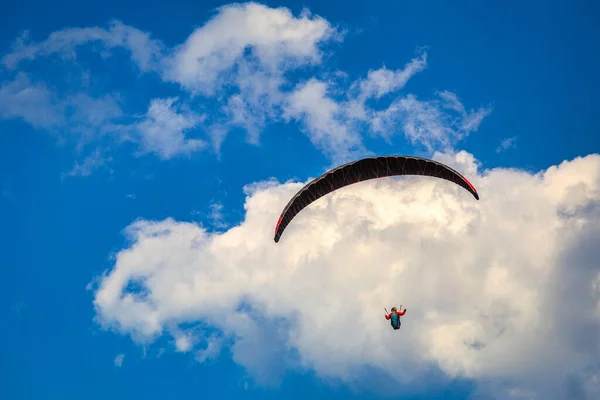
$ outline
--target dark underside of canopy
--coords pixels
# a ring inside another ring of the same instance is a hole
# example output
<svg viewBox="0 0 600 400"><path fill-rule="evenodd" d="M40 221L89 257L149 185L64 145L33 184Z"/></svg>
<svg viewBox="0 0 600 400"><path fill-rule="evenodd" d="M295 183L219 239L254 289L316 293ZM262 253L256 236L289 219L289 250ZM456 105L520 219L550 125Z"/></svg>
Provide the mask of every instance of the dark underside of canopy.
<svg viewBox="0 0 600 400"><path fill-rule="evenodd" d="M276 226L274 241L278 242L285 228L298 213L312 202L338 189L355 183L372 179L392 176L411 175L429 176L447 180L461 186L479 200L478 193L468 180L456 171L438 162L424 158L400 156L383 156L363 159L346 164L331 170L310 182L299 191L289 202L283 211Z"/></svg>

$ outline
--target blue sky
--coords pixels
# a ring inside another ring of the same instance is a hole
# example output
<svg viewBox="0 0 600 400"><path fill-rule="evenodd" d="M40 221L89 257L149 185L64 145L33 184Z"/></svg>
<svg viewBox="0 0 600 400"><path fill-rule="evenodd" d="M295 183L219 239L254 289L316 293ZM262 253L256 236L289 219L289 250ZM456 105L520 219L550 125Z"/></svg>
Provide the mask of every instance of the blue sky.
<svg viewBox="0 0 600 400"><path fill-rule="evenodd" d="M282 184L287 181L304 182L332 165L368 154L414 154L450 160L491 192L489 197L508 209L505 219L523 222L529 209L526 204L503 202L499 186L600 151L599 116L594 112L600 80L596 72L600 59L599 6L592 1L506 2L496 6L472 0L450 5L446 2L265 2L263 7L234 9L220 2L56 2L26 1L3 4L0 28L0 196L3 251L0 285L0 316L3 321L0 397L9 399L70 398L178 398L198 395L221 398L373 398L391 396L401 398L466 399L483 390L504 399L515 394L502 386L515 377L468 366L462 376L446 365L436 344L431 369L392 390L399 375L412 375L412 363L397 364L374 358L350 371L324 361L339 357L317 347L304 333L327 334L304 320L297 343L282 351L276 314L269 307L254 333L243 333L228 325L218 325L208 305L224 318L231 308L219 308L219 296L200 285L191 309L161 296L161 334L144 334L149 319L136 319L120 301L102 303L102 280L130 265L114 259L129 249L152 265L151 249L133 247L123 231L135 221L161 221L192 222L213 237L234 238L233 225L246 226L247 209L262 213L261 204L245 206L245 198L277 197L275 216L294 190ZM598 205L597 160L588 158L565 173L590 188L585 201ZM599 367L578 359L557 377L574 376L572 385L561 383L561 389L595 393L578 373ZM246 185L274 179L282 185L259 193L244 191ZM532 375L524 381L528 391L540 394L546 387ZM221 352L201 350L215 330ZM389 350L403 352L409 339L395 336ZM417 313L432 310L414 298L406 306ZM280 301L279 293L255 302L254 307ZM572 240L571 247L584 246L593 231ZM597 213L590 206L584 220L597 227ZM319 255L329 265L342 262L337 254ZM264 351L271 352L269 367L255 361ZM528 196L532 180L513 190ZM242 336L255 345L229 346ZM173 249L171 261L176 268L184 262ZM202 335L184 324L205 325ZM561 210L570 200L547 202ZM548 187L570 179L547 178ZM181 276L202 267L192 262ZM338 310L352 321L352 308ZM207 265L227 253L202 259ZM309 248L299 232L296 244ZM359 109L367 113L362 119L351 113ZM535 205L542 193L526 198ZM308 363L297 369L296 357ZM207 57L197 64L193 58L201 54ZM306 317L300 307L289 311ZM590 281L598 266L589 267ZM228 276L226 287L238 284Z"/></svg>

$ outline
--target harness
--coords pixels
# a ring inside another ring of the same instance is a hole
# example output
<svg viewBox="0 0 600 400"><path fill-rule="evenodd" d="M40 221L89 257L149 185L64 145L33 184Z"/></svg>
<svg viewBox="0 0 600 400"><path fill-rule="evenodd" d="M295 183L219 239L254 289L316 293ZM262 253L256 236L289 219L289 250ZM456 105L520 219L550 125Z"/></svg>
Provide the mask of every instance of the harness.
<svg viewBox="0 0 600 400"><path fill-rule="evenodd" d="M400 316L396 313L392 313L391 316L391 325L395 331L396 330L399 329L401 325Z"/></svg>

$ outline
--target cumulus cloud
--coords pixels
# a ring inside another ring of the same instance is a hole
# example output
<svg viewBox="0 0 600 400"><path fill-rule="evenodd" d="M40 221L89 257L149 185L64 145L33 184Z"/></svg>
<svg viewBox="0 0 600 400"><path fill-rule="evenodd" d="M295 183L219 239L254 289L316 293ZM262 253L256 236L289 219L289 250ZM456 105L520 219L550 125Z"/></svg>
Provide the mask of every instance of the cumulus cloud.
<svg viewBox="0 0 600 400"><path fill-rule="evenodd" d="M212 339L214 352L229 345L234 358L260 380L286 368L311 368L321 375L352 381L364 367L373 367L394 377L409 388L435 366L447 375L477 379L482 392L493 389L497 400L533 394L540 399L562 399L568 389L597 394L600 352L600 271L598 245L600 238L600 155L592 155L563 163L536 174L512 169L480 170L473 156L463 151L452 155L436 154L466 174L482 194L479 203L457 185L429 178L374 180L340 190L314 203L298 215L277 245L272 239L274 224L282 208L303 183L262 182L246 187L245 220L225 232L211 233L192 223L170 219L159 221L138 220L126 229L129 245L117 254L114 265L101 279L94 300L99 322L148 345L162 335L195 339L176 346L193 352L202 361ZM399 337L383 318L382 307L401 304L409 308L400 334L405 345L400 352L389 352L388 344ZM206 333L197 327L212 327Z"/></svg>
<svg viewBox="0 0 600 400"><path fill-rule="evenodd" d="M318 63L321 58L319 44L339 34L324 18L312 17L306 9L298 19L286 8L271 8L264 5L250 2L251 3L228 5L220 8L218 14L206 24L192 33L185 43L177 48L171 58L167 60L166 77L191 90L211 94L220 86L221 74L230 70L241 61L254 60L262 70L278 75L282 69L289 68L308 63ZM251 58L246 55L247 49L252 52Z"/></svg>
<svg viewBox="0 0 600 400"><path fill-rule="evenodd" d="M323 55L322 46L340 39L342 34L323 18L311 15L306 9L296 18L288 8L272 8L256 3L245 3L220 7L216 16L191 34L184 44L176 47L171 55L165 59L164 79L178 83L186 90L193 94L219 98L221 115L212 118L211 129L214 149L219 152L220 146L226 135L233 128L240 127L246 130L249 144L259 145L260 133L268 123L276 122L280 118L279 109L287 96L284 87L290 84L286 76L289 72L319 64Z"/></svg>

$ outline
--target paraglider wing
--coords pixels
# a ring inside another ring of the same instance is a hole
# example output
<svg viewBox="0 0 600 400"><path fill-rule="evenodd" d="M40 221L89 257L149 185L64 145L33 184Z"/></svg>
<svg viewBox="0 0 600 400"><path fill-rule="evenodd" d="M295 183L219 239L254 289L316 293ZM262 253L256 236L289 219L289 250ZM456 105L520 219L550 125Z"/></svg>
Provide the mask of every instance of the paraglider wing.
<svg viewBox="0 0 600 400"><path fill-rule="evenodd" d="M326 172L303 187L289 202L284 209L276 225L274 241L279 242L282 234L293 218L303 209L316 200L340 188L362 181L378 178L405 175L416 175L429 176L447 180L461 186L479 200L479 196L476 190L468 180L456 171L441 163L424 158L404 156L383 156L362 159L348 163Z"/></svg>

